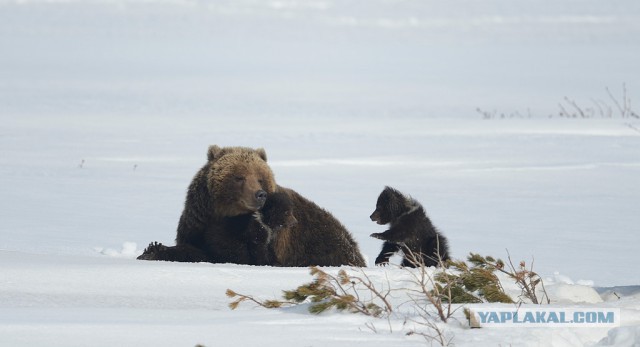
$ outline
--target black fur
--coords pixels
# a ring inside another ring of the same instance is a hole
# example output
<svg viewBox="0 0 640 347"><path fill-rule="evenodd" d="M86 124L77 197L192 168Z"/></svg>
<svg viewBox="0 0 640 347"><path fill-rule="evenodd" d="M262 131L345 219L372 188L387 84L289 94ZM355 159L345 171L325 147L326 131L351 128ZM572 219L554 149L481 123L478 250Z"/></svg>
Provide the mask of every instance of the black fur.
<svg viewBox="0 0 640 347"><path fill-rule="evenodd" d="M254 214L254 221L251 222L247 231L249 252L254 265L282 265L277 258L273 245L274 241L278 236L279 232L286 228L290 228L298 222L293 215L293 204L290 198L284 193L277 192L269 195L263 208L259 213Z"/></svg>
<svg viewBox="0 0 640 347"><path fill-rule="evenodd" d="M370 236L385 241L382 249L375 261L375 265L386 265L392 255L400 251L404 253L402 266L411 267L416 267L416 261L412 261L411 255L418 256L417 263L422 263L426 266L435 266L439 265L438 257L443 261L449 260L448 240L433 226L431 221L427 216L422 205L415 200L390 187L385 187L378 198L375 210L369 218L381 225L389 224L389 229L381 233L374 233Z"/></svg>

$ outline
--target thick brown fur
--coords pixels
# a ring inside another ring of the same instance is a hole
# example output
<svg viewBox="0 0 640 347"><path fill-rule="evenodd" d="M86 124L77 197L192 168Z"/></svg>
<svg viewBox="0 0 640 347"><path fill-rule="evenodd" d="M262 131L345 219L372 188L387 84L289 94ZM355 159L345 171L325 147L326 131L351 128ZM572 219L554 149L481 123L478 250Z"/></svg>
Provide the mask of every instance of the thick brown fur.
<svg viewBox="0 0 640 347"><path fill-rule="evenodd" d="M365 266L364 260L355 241L343 225L330 214L292 190L277 186L272 172L266 161L267 157L264 150L241 147L219 147L214 145L208 149L208 161L196 174L188 188L185 206L179 221L175 249L159 244L151 244L138 259L178 261L207 261L217 263L228 262L246 264L261 262L252 254L250 228L254 215L262 209L269 194L277 191L286 194L292 204L291 212L298 223L282 228L270 242L274 254L268 265L297 266L308 266L312 265L331 266L348 265Z"/></svg>
<svg viewBox="0 0 640 347"><path fill-rule="evenodd" d="M389 229L382 233L373 233L371 236L385 241L382 249L375 261L376 265L387 265L390 257L401 250L404 254L402 265L408 267L415 267L422 264L426 266L438 266L441 261L449 260L449 249L447 240L433 225L421 204L409 197L390 187L385 187L378 198L375 211L370 215L371 220L381 225L389 224ZM411 257L420 257L415 259Z"/></svg>
<svg viewBox="0 0 640 347"><path fill-rule="evenodd" d="M246 232L253 213L257 212L264 205L268 193L274 192L276 188L275 180L272 172L266 161L267 157L264 149L254 149L243 147L221 147L214 145L209 147L207 155L208 161L195 175L188 189L183 211L178 224L175 248L164 246L160 248L151 244L138 259L177 261L192 261L191 259L202 259L202 254L206 255L206 261L217 263L250 263Z"/></svg>
<svg viewBox="0 0 640 347"><path fill-rule="evenodd" d="M293 203L293 214L297 221L294 226L281 230L275 238L273 247L278 261L282 266L309 266L313 265L324 266L348 265L364 267L366 264L353 237L339 221L328 212L291 189L279 186L277 191L286 193Z"/></svg>

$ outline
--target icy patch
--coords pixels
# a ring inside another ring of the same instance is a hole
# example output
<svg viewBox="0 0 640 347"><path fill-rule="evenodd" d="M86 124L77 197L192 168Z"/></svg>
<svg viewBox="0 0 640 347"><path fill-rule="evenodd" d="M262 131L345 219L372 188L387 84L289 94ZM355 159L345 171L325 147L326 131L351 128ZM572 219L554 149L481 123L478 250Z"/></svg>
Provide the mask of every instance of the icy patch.
<svg viewBox="0 0 640 347"><path fill-rule="evenodd" d="M114 249L108 248L96 247L93 249L97 252L108 256L120 258L135 258L141 254L142 254L143 250L138 250L136 242L124 242L120 251Z"/></svg>

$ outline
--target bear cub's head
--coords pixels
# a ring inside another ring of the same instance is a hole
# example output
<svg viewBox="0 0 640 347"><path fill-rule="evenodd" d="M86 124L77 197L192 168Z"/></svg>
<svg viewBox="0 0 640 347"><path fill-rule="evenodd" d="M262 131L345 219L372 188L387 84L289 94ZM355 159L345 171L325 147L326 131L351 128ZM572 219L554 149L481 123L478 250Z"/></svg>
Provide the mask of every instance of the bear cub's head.
<svg viewBox="0 0 640 347"><path fill-rule="evenodd" d="M221 147L214 145L208 149L208 159L207 186L215 203L215 211L220 216L234 216L256 212L263 207L267 199L268 194L275 192L276 186L274 176L268 164L265 150L261 148L255 149L244 147Z"/></svg>
<svg viewBox="0 0 640 347"><path fill-rule="evenodd" d="M375 211L370 216L371 220L380 225L388 224L394 222L399 217L408 211L410 207L408 205L409 199L397 190L387 186L380 194L377 200Z"/></svg>
<svg viewBox="0 0 640 347"><path fill-rule="evenodd" d="M285 228L291 227L297 223L297 220L293 214L293 203L286 193L280 192L269 194L266 202L261 212L262 216L262 222L268 226L272 231L277 232Z"/></svg>

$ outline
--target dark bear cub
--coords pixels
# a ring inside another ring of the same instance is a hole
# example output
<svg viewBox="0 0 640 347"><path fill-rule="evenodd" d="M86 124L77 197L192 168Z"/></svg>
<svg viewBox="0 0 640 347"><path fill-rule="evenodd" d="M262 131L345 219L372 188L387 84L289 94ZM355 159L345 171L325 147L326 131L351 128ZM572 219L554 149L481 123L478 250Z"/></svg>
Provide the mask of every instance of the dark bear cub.
<svg viewBox="0 0 640 347"><path fill-rule="evenodd" d="M293 203L286 193L277 192L269 195L264 206L261 211L254 213L254 220L249 225L247 230L248 248L251 259L251 263L255 265L281 265L275 254L273 246L274 240L283 229L292 227L297 221L293 214Z"/></svg>
<svg viewBox="0 0 640 347"><path fill-rule="evenodd" d="M448 241L433 225L421 204L415 200L390 187L385 187L377 199L376 208L370 217L372 221L376 222L381 225L389 224L389 229L381 233L374 233L369 236L385 241L382 249L375 261L376 265L387 265L390 257L401 250L404 254L402 266L413 267L422 263L426 266L437 266L440 258L443 262L449 259ZM411 256L420 257L414 260Z"/></svg>
<svg viewBox="0 0 640 347"><path fill-rule="evenodd" d="M276 258L275 252L273 248L273 242L278 235L281 229L293 227L298 222L293 215L293 203L287 194L283 193L272 193L267 198L267 200L262 210L253 214L254 219L247 229L247 242L253 265L281 265Z"/></svg>

